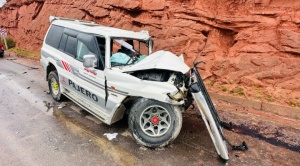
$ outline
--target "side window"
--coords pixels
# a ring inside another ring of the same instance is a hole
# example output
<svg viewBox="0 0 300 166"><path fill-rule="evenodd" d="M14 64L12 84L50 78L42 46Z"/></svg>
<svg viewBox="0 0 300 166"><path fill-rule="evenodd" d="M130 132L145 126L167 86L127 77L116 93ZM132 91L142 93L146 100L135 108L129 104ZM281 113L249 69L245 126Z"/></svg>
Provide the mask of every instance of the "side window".
<svg viewBox="0 0 300 166"><path fill-rule="evenodd" d="M63 34L63 35L60 42L59 46L59 50L62 51L66 50L65 49L65 47L67 39L68 36L65 34Z"/></svg>
<svg viewBox="0 0 300 166"><path fill-rule="evenodd" d="M104 59L103 59L105 55L105 50L106 49L100 48L98 37L93 36L95 35L83 33L79 33L77 37L78 41L77 48L77 55L76 59L80 61L84 60L83 59L83 56L87 54L93 54L97 57L98 61L97 64L98 62L97 68L101 70L105 69L104 68ZM104 44L102 41L101 47L103 47L105 48L105 38L103 38L104 40ZM104 53L104 55L101 54ZM104 52L101 51L103 50Z"/></svg>
<svg viewBox="0 0 300 166"><path fill-rule="evenodd" d="M98 45L100 52L101 56L104 57L105 57L105 38L97 37Z"/></svg>
<svg viewBox="0 0 300 166"><path fill-rule="evenodd" d="M83 61L83 56L89 54L95 54L93 53L92 53L84 43L78 40L77 47L77 57L76 59L80 60L78 61Z"/></svg>
<svg viewBox="0 0 300 166"><path fill-rule="evenodd" d="M46 44L47 44L55 48L58 48L59 46L60 40L61 40L64 28L56 25L51 25L51 26L46 38Z"/></svg>
<svg viewBox="0 0 300 166"><path fill-rule="evenodd" d="M105 38L101 37L97 37L98 49L99 47L100 55L100 59L103 65L103 69L105 65L105 54L106 42Z"/></svg>
<svg viewBox="0 0 300 166"><path fill-rule="evenodd" d="M74 57L76 57L77 52L76 47L77 49L77 39L73 37L69 36L68 35L65 48L65 52Z"/></svg>

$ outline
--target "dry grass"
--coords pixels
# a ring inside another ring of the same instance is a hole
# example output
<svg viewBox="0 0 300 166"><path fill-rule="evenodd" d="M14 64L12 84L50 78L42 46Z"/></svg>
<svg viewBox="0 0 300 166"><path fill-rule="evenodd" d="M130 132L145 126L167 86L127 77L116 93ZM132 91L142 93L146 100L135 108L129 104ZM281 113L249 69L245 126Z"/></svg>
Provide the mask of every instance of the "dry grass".
<svg viewBox="0 0 300 166"><path fill-rule="evenodd" d="M6 51L15 53L18 57L21 57L35 60L39 60L40 58L40 52L36 51L29 51L27 50L14 47L15 48L12 48Z"/></svg>

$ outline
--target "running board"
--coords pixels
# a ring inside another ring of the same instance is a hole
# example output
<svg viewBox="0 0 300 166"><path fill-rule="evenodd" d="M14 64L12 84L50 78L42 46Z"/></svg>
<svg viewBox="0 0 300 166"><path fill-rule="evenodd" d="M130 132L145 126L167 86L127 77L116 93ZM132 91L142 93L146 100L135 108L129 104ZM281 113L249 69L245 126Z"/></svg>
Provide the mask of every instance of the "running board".
<svg viewBox="0 0 300 166"><path fill-rule="evenodd" d="M242 145L237 146L233 145L227 140L223 134L221 127L230 128L232 124L230 123L226 123L221 121L207 91L200 75L200 74L197 69L197 65L203 62L197 62L199 63L195 63L193 69L191 69L191 78L194 80L191 80L190 90L199 110L203 120L209 133L214 145L216 150L218 154L222 159L227 160L229 159L229 156L226 144L226 142L231 146L233 150L247 150L248 148L247 144L243 141Z"/></svg>

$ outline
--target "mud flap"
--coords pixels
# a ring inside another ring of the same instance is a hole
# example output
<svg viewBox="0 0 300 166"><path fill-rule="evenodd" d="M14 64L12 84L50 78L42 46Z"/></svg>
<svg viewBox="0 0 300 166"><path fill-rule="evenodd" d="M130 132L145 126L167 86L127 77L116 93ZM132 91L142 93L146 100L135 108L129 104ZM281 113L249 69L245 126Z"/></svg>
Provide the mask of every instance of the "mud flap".
<svg viewBox="0 0 300 166"><path fill-rule="evenodd" d="M220 157L225 160L228 160L229 158L228 152L226 144L227 143L231 146L233 150L247 150L248 148L247 144L243 141L242 145L237 146L233 145L227 140L223 134L221 127L223 126L226 127L230 127L232 123L226 123L221 121L213 104L207 91L200 75L200 74L197 69L197 65L203 62L199 62L194 64L194 68L191 71L191 78L193 78L193 80L191 80L190 90L199 110L203 120L206 126L214 145L217 152Z"/></svg>

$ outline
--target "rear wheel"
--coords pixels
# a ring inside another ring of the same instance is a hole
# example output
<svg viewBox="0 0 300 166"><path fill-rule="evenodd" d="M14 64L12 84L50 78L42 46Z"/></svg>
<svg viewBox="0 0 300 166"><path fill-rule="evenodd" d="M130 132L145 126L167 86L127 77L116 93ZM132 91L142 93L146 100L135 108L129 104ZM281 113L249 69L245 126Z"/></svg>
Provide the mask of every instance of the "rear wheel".
<svg viewBox="0 0 300 166"><path fill-rule="evenodd" d="M57 71L51 71L48 76L48 84L50 93L52 96L54 100L58 101L62 101L63 99L63 94L62 96L59 83L59 79L58 76Z"/></svg>
<svg viewBox="0 0 300 166"><path fill-rule="evenodd" d="M164 103L155 100L147 99L139 99L132 107L129 116L129 128L137 141L141 144L148 147L162 147L169 144L177 137L180 131L182 124L182 116L179 107Z"/></svg>

